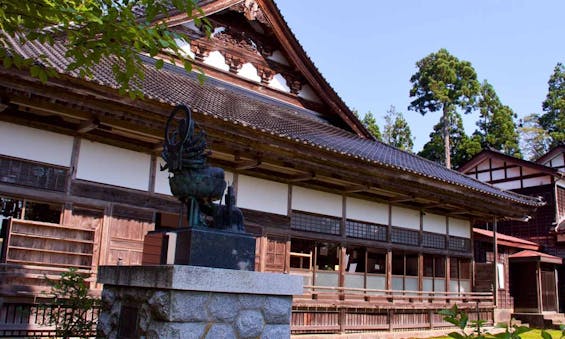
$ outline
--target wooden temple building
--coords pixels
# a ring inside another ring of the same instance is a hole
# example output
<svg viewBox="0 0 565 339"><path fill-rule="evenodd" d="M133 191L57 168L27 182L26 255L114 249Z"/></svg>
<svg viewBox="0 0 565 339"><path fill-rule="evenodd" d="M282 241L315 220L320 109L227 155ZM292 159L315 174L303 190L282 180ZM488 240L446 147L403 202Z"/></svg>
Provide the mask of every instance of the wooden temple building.
<svg viewBox="0 0 565 339"><path fill-rule="evenodd" d="M0 315L16 304L31 303L46 290L43 276L53 277L72 266L95 277L99 265L139 265L152 259L144 252L144 238L149 230L177 226L181 204L170 194L167 173L159 170L165 122L174 105L185 104L194 110L194 118L208 135L212 165L225 168L227 180L236 188L237 204L244 213L246 230L256 236L256 271L297 274L304 278L304 294L294 297L292 324L293 333L420 329L450 326L436 312L455 303L478 311L471 316L492 320L495 301L491 291L479 291L476 287L472 225L482 221L492 223L506 218L523 219L544 206L543 200L506 191L376 141L328 83L296 39L273 0L221 0L201 3L215 29L210 40L182 14L173 15L170 25L191 35L193 40L183 48L206 73L205 83L171 63L157 71L148 56L146 74L140 88L145 98L134 100L118 95L110 61L102 61L88 81L66 71L65 45L48 46L5 38L23 57L34 58L41 52L60 75L42 84L25 70L0 68L0 193L3 242L0 269L0 292L4 301ZM100 290L92 277L91 289ZM3 315L0 326L10 321Z"/></svg>
<svg viewBox="0 0 565 339"><path fill-rule="evenodd" d="M489 223L478 224L482 229L475 229L480 233L482 238L476 237L475 248L475 264L493 262L492 232L495 227L498 235L498 245L506 245L498 253L496 264L500 271L498 275L506 284L498 284L498 293L504 308L517 314L528 313L551 314L545 318L555 318L551 313L563 313L565 305L565 271L562 263L565 256L565 146L561 145L554 148L534 162L512 157L491 149L485 149L461 167L460 171L470 176L503 189L526 195L541 197L547 204L537 209L527 220L505 219L499 220L497 224ZM481 243L488 244L481 249ZM496 281L490 276L491 282ZM532 322L531 317L526 321Z"/></svg>

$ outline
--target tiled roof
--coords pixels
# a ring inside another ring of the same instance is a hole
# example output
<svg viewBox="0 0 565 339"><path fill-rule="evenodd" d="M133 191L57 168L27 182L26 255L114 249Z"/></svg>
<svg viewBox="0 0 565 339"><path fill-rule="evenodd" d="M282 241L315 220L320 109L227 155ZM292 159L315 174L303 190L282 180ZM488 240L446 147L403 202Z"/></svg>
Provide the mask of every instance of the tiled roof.
<svg viewBox="0 0 565 339"><path fill-rule="evenodd" d="M352 162L358 161L385 167L482 193L491 196L529 206L539 206L543 204L538 199L504 191L433 162L410 153L399 150L380 142L365 139L330 124L317 116L314 112L282 102L254 92L208 77L204 84L200 85L195 74L187 74L182 68L167 64L160 71L148 65L141 89L147 98L172 105L185 104L190 106L196 111L219 118L237 125L246 126L271 135L332 152L351 158ZM45 46L35 42L20 46L14 39L8 38L23 57L34 58L41 54L47 55L47 60L59 73L66 73L65 68L69 61L64 57L65 51L63 45ZM116 88L117 84L114 79L111 69L112 61L104 60L94 69L92 81L101 85ZM153 59L145 58L148 64L152 63ZM76 72L68 75L76 76Z"/></svg>

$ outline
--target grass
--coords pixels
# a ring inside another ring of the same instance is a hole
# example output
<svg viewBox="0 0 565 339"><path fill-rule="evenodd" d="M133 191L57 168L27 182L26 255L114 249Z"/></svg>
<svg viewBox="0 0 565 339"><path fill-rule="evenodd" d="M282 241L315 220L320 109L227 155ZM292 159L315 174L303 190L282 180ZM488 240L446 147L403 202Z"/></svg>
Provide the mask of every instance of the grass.
<svg viewBox="0 0 565 339"><path fill-rule="evenodd" d="M542 338L541 334L541 330L537 329L534 329L534 330L524 333L521 336L522 339L538 339ZM561 337L561 331L557 330L545 330L550 334L551 334L553 339L560 339ZM431 339L453 339L447 336L440 336L442 337L438 337L428 338ZM491 337L487 336L487 338L493 338L495 337Z"/></svg>

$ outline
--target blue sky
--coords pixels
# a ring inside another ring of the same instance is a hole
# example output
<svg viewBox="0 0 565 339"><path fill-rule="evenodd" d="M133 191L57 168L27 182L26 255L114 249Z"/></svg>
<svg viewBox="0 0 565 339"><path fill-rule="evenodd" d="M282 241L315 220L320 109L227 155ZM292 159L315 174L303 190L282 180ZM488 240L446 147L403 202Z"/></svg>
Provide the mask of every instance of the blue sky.
<svg viewBox="0 0 565 339"><path fill-rule="evenodd" d="M459 59L470 61L477 72L479 80L487 79L494 87L503 103L510 106L520 117L535 112L541 112L541 104L547 93L547 82L557 62L565 62L565 1L487 0L462 1L448 0L402 0L386 1L364 0L346 1L324 0L276 0L282 14L308 54L328 81L347 104L362 113L369 111L376 115L382 131L385 111L392 105L406 117L415 137L415 151L419 151L428 140L434 124L439 121L440 112L429 113L425 116L407 109L409 102L410 76L416 71L415 64L418 60L444 47ZM475 129L476 114L464 117L466 133L471 134Z"/></svg>

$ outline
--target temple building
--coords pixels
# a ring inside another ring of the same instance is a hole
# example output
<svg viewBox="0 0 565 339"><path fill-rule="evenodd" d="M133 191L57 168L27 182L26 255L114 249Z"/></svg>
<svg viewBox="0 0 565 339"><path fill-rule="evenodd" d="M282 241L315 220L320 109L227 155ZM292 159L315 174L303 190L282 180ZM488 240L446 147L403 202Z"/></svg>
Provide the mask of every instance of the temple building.
<svg viewBox="0 0 565 339"><path fill-rule="evenodd" d="M545 205L544 200L501 189L375 140L328 83L296 39L273 0L203 1L202 8L215 29L209 39L183 14L175 14L169 25L193 37L183 49L207 75L202 85L196 76L169 62L158 71L152 58L145 57L145 78L139 84L144 97L136 101L118 94L110 60L103 60L86 80L67 70L64 43L51 46L33 42L21 45L18 39L4 38L26 59L46 54L45 62L60 74L44 83L30 76L28 70L0 68L0 195L2 206L2 247L0 282L4 314L16 305L31 304L45 290L44 275L53 278L71 266L91 275L91 290L100 290L94 279L100 265L137 265L155 262L143 240L150 230L178 227L182 204L171 195L166 172L160 170L164 129L168 115L178 103L192 107L194 119L207 134L211 164L223 168L236 193L237 206L243 211L246 230L256 236L256 271L302 275L305 293L294 297L292 323L293 333L420 329L450 326L436 312L455 303L474 309L471 315L492 321L495 304L492 292L476 290L472 224L527 218ZM0 330L14 325L2 317Z"/></svg>
<svg viewBox="0 0 565 339"><path fill-rule="evenodd" d="M562 263L565 253L565 146L560 145L552 149L535 161L529 161L512 157L492 149L484 149L459 168L460 172L504 190L541 198L547 203L524 220L508 218L501 220L495 225L491 222L476 224L482 229L477 231L483 234L490 231L491 239L494 226L501 239L511 237L515 243L520 243L521 252L513 251L498 256L496 262L502 272L498 276L508 275L506 288L499 283L499 294L502 298L501 302L516 314L529 313L544 315L546 319L555 318L551 313L563 312L565 305L565 271ZM492 245L481 250L475 249L475 262L493 262ZM529 242L535 245L524 247L524 242ZM530 323L534 322L529 314L526 320ZM538 323L544 324L541 319Z"/></svg>

